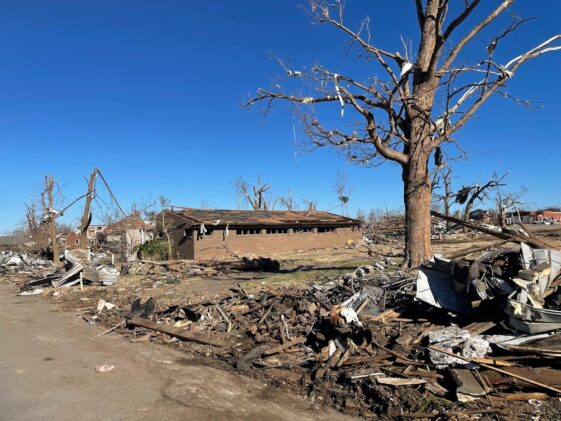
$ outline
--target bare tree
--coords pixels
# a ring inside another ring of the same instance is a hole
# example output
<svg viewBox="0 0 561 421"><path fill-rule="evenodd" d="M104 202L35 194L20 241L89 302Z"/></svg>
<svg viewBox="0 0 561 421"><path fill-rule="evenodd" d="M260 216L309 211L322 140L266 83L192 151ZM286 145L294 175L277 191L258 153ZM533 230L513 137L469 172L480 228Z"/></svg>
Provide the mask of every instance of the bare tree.
<svg viewBox="0 0 561 421"><path fill-rule="evenodd" d="M273 89L258 89L256 96L246 102L247 107L262 102L267 112L275 101L284 100L292 104L313 147L329 146L346 151L350 161L370 165L377 163L379 159L392 161L401 165L406 219L404 264L413 268L431 255L430 228L431 186L429 159L433 152L454 140L453 136L495 92L507 96L504 88L524 63L545 53L561 49L558 44L561 35L556 35L506 62L495 60L495 53L506 37L527 21L517 18L504 30L492 38L486 48L481 49L481 58L469 64L470 57L462 54L469 43L477 49L473 41L482 34L507 10L514 0L467 0L453 3L448 0L415 0L414 5L418 19L419 41L416 51L404 47L403 53L386 50L375 44L368 17L355 29L345 21L343 0L311 0L309 11L315 22L331 26L342 32L360 51L370 69L373 60L383 73L366 80L319 65L313 66L309 72L289 69L279 60L289 78L296 78L306 83L306 95L299 90L287 92L277 80ZM337 104L342 117L348 107L353 121L344 125L345 129L328 126L316 117L314 106L321 104ZM485 14L482 19L456 37L476 10Z"/></svg>
<svg viewBox="0 0 561 421"><path fill-rule="evenodd" d="M293 196L293 191L289 190L288 194L286 196L282 196L277 198L280 203L280 207L281 206L287 210L291 211L293 210L297 210L298 206L298 205Z"/></svg>
<svg viewBox="0 0 561 421"><path fill-rule="evenodd" d="M522 201L522 197L527 193L527 189L523 186L519 191L515 193L509 192L506 193L502 192L500 187L496 187L496 193L494 198L496 203L498 222L503 229L506 225L506 214L509 212L516 213L518 217L518 221L521 222L519 207L528 203Z"/></svg>
<svg viewBox="0 0 561 421"><path fill-rule="evenodd" d="M237 196L240 197L256 211L269 210L271 206L270 199L266 197L266 193L270 191L272 185L268 184L262 184L260 176L258 176L257 185L254 185L250 188L248 184L244 179L240 178L235 182L234 188Z"/></svg>
<svg viewBox="0 0 561 421"><path fill-rule="evenodd" d="M366 214L365 210L359 208L356 213L356 219L362 221L364 224L366 221Z"/></svg>
<svg viewBox="0 0 561 421"><path fill-rule="evenodd" d="M302 201L307 212L312 212L317 211L317 202L313 200L303 199Z"/></svg>
<svg viewBox="0 0 561 421"><path fill-rule="evenodd" d="M489 199L491 192L504 185L503 181L507 174L499 177L495 173L489 181L482 185L477 184L470 186L463 186L461 190L456 195L456 202L460 204L465 204L463 216L464 221L469 221L473 206L477 201L482 202Z"/></svg>
<svg viewBox="0 0 561 421"><path fill-rule="evenodd" d="M48 233L46 232L45 225L41 223L41 215L37 205L35 202L25 203L26 209L26 219L28 232L32 239L34 243L36 248L42 249L47 247Z"/></svg>
<svg viewBox="0 0 561 421"><path fill-rule="evenodd" d="M433 194L433 203L441 204L443 212L446 216L451 216L451 209L455 198L455 194L452 188L452 168L448 163L440 167L439 167L435 175L435 178L432 184ZM449 230L451 222L447 221L446 220L446 226ZM437 191L442 191L442 193L437 193Z"/></svg>
<svg viewBox="0 0 561 421"><path fill-rule="evenodd" d="M165 211L169 208L171 203L169 199L162 195L158 199L159 202L160 212L159 211L161 226L162 230L166 238L167 243L168 255L168 260L172 260L172 251L170 231L171 226L171 222L165 219Z"/></svg>
<svg viewBox="0 0 561 421"><path fill-rule="evenodd" d="M348 203L350 199L352 193L352 189L349 185L348 180L348 174L341 171L337 171L335 181L333 185L333 190L335 193L339 202L341 210L341 214L348 216Z"/></svg>

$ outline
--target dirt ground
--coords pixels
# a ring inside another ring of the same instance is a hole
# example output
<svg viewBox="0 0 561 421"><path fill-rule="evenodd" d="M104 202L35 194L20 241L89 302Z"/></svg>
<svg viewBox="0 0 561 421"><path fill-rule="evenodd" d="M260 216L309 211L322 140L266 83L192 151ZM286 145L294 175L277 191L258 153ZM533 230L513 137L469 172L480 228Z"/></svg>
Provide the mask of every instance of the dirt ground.
<svg viewBox="0 0 561 421"><path fill-rule="evenodd" d="M177 420L181 419L214 420L242 419L247 420L318 420L344 420L349 418L298 397L281 393L263 383L235 373L214 368L188 358L185 354L156 344L132 343L118 335L97 336L104 329L84 323L78 312L61 312L54 306L37 297L16 297L13 288L0 287L0 335L2 342L0 349L0 420L48 419L53 420L137 420ZM115 372L96 373L96 365L115 365Z"/></svg>

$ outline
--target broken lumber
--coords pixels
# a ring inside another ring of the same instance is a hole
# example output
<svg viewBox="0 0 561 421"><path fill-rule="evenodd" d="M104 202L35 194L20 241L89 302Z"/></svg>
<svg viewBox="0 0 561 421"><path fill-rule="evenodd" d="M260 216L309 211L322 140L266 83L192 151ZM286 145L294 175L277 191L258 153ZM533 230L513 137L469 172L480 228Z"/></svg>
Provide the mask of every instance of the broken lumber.
<svg viewBox="0 0 561 421"><path fill-rule="evenodd" d="M509 240L515 242L523 242L537 248L551 248L549 245L539 239L521 235L512 235L486 228L471 222L464 221L453 217L442 214L431 209L431 215L447 221L452 222L489 235L505 240ZM558 250L558 247L554 248Z"/></svg>
<svg viewBox="0 0 561 421"><path fill-rule="evenodd" d="M460 258L468 255L473 253L485 251L508 243L511 239L505 240L484 245L485 246L471 246L467 248L458 251L452 254L446 256L447 259L452 260Z"/></svg>
<svg viewBox="0 0 561 421"><path fill-rule="evenodd" d="M478 362L477 360L465 357L434 346L428 345L427 348L465 361L476 364L480 366L507 376L515 378L536 386L552 391L558 394L561 394L561 390L543 383L539 382L517 374L498 368L488 364Z"/></svg>
<svg viewBox="0 0 561 421"><path fill-rule="evenodd" d="M262 354L264 355L273 355L293 346L305 343L306 339L305 337L300 337L285 343L281 345L273 347L267 350Z"/></svg>
<svg viewBox="0 0 561 421"><path fill-rule="evenodd" d="M214 346L218 347L222 347L226 345L227 339L204 333L186 331L182 329L173 327L168 325L160 324L147 320L139 318L133 318L127 321L127 326L137 327L141 327L159 332L164 333L182 340L195 342Z"/></svg>
<svg viewBox="0 0 561 421"><path fill-rule="evenodd" d="M547 394L539 392L530 392L528 393L513 393L502 396L500 396L503 400L510 401L527 401L532 399L539 400L546 400L550 397Z"/></svg>

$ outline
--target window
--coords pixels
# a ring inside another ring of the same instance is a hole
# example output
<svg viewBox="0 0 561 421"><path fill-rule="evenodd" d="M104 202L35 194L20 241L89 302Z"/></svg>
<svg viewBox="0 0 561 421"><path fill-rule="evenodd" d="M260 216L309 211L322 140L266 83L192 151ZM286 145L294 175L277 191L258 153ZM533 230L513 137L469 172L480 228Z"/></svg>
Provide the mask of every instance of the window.
<svg viewBox="0 0 561 421"><path fill-rule="evenodd" d="M75 245L79 245L80 244L80 240L78 239L75 240Z"/></svg>
<svg viewBox="0 0 561 421"><path fill-rule="evenodd" d="M313 233L313 228L298 228L293 231L297 234L309 234Z"/></svg>
<svg viewBox="0 0 561 421"><path fill-rule="evenodd" d="M266 231L267 234L287 234L288 232L288 228L268 228Z"/></svg>
<svg viewBox="0 0 561 421"><path fill-rule="evenodd" d="M185 229L184 232L184 237L188 239L192 239L193 237L193 231L190 229ZM163 233L159 233L162 234L160 237L163 237Z"/></svg>
<svg viewBox="0 0 561 421"><path fill-rule="evenodd" d="M244 228L242 229L236 229L236 235L260 235L261 233L261 229L251 228Z"/></svg>
<svg viewBox="0 0 561 421"><path fill-rule="evenodd" d="M318 229L318 233L334 233L336 232L336 228L334 227L319 227Z"/></svg>
<svg viewBox="0 0 561 421"><path fill-rule="evenodd" d="M200 230L198 234L198 239L201 240L205 238L203 237L210 236L211 236L214 230L215 229L211 229L205 228L204 235Z"/></svg>

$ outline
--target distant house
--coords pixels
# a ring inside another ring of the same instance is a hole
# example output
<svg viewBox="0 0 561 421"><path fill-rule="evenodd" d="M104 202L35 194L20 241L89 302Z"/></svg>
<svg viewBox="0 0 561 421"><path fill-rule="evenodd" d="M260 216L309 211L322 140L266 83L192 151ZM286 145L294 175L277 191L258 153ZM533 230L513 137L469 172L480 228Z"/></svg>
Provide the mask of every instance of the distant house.
<svg viewBox="0 0 561 421"><path fill-rule="evenodd" d="M82 248L83 249L92 248L98 245L101 237L100 236L104 231L107 225L90 225L87 230L88 245L81 245L81 236L79 231L72 231L58 235L58 239L59 245L65 248L70 250Z"/></svg>
<svg viewBox="0 0 561 421"><path fill-rule="evenodd" d="M492 224L493 222L493 215L488 211L480 209L477 209L469 213L469 219L482 223L487 224Z"/></svg>
<svg viewBox="0 0 561 421"><path fill-rule="evenodd" d="M100 224L94 225L93 224L88 226L87 232L87 236L89 243L90 241L90 246L94 246L98 245L101 235L108 226L109 225L98 225Z"/></svg>
<svg viewBox="0 0 561 421"><path fill-rule="evenodd" d="M513 212L508 215L506 222L509 225L523 223L523 224L534 223L537 219L538 212L534 211L527 211L521 210L518 212Z"/></svg>
<svg viewBox="0 0 561 421"><path fill-rule="evenodd" d="M76 231L71 231L67 233L66 233L65 237L61 239L62 244L65 248L70 250L77 249L81 248L80 239L80 232Z"/></svg>
<svg viewBox="0 0 561 421"><path fill-rule="evenodd" d="M515 224L519 223L528 224L545 221L553 222L554 221L561 222L561 211L553 210L541 210L539 211L521 211L517 213L512 213L507 221L507 223Z"/></svg>
<svg viewBox="0 0 561 421"><path fill-rule="evenodd" d="M128 257L134 248L155 238L155 227L143 221L138 213L133 213L127 217L113 224L106 227L99 236L100 243L120 251Z"/></svg>
<svg viewBox="0 0 561 421"><path fill-rule="evenodd" d="M232 252L241 255L250 253L264 256L269 253L342 246L349 240L356 240L362 238L361 221L354 219L322 211L258 211L236 210L213 210L184 208L180 210L168 210L161 213L158 219L159 226L158 231L159 236L163 237L162 217L172 243L174 257L200 260L221 259L231 257Z"/></svg>
<svg viewBox="0 0 561 421"><path fill-rule="evenodd" d="M543 210L538 216L538 220L554 221L561 222L561 211L549 210Z"/></svg>

